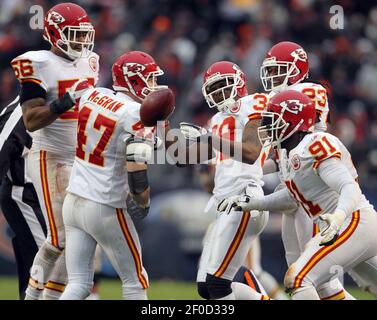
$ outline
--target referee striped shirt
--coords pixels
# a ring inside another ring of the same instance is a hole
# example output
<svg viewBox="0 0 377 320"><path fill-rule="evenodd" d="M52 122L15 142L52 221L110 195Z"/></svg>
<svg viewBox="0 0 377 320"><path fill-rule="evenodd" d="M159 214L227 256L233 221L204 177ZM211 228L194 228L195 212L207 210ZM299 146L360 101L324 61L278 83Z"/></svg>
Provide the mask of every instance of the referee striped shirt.
<svg viewBox="0 0 377 320"><path fill-rule="evenodd" d="M2 199L1 203L4 214L12 228L16 225L17 229L31 232L38 247L42 245L46 234L46 225L42 214L34 187L27 175L25 171L25 158L32 144L32 139L25 128L22 116L22 111L18 97L13 101L0 112L0 178L2 186ZM14 230L17 236L21 233ZM30 230L23 230L28 227ZM12 211L11 213L4 211Z"/></svg>

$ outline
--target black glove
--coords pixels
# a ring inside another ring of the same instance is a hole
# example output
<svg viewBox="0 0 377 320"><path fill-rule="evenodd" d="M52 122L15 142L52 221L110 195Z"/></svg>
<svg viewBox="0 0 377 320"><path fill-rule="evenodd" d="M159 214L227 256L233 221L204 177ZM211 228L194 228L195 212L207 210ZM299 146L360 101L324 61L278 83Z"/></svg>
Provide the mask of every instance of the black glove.
<svg viewBox="0 0 377 320"><path fill-rule="evenodd" d="M128 214L130 215L132 219L140 220L145 218L148 215L149 211L149 206L144 208L139 205L133 198L131 194L128 194L128 196L126 200L127 210Z"/></svg>

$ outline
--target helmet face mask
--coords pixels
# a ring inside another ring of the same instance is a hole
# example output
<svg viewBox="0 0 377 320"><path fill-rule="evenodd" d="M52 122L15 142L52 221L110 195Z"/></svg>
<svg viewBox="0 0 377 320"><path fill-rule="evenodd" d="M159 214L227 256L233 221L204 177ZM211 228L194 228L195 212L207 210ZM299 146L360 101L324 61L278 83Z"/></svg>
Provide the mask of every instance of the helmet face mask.
<svg viewBox="0 0 377 320"><path fill-rule="evenodd" d="M288 86L300 82L308 77L309 67L309 62L307 54L302 47L295 43L284 41L286 42L281 42L273 46L267 54L260 69L260 76L263 86L266 91L273 91L280 92Z"/></svg>
<svg viewBox="0 0 377 320"><path fill-rule="evenodd" d="M291 123L285 121L282 116L283 115L274 112L270 112L266 111L267 112L262 112L262 123L258 130L258 137L261 144L266 147L272 146L273 148L277 148L284 141L290 137L293 133L297 131L297 129L291 132L289 135L285 136L284 135Z"/></svg>
<svg viewBox="0 0 377 320"><path fill-rule="evenodd" d="M81 27L71 26L64 27L62 31L61 39L57 40L56 46L67 55L72 58L83 58L88 57L93 50L94 46L94 40L95 32L94 28L90 25Z"/></svg>
<svg viewBox="0 0 377 320"><path fill-rule="evenodd" d="M305 94L292 90L288 90L277 94L270 100L266 111L262 112L262 123L258 130L258 137L261 143L265 147L271 146L274 148L281 148L281 143L285 141L297 132L313 132L313 130L316 118L316 111L313 103Z"/></svg>
<svg viewBox="0 0 377 320"><path fill-rule="evenodd" d="M260 76L263 86L266 91L279 91L287 87L289 83L290 78L296 77L300 72L294 63L288 62L276 62L272 60L268 61L267 58L263 63L263 64L260 70Z"/></svg>
<svg viewBox="0 0 377 320"><path fill-rule="evenodd" d="M204 79L204 83L202 86L202 93L209 107L212 108L216 107L221 112L227 112L236 104L237 100L247 94L246 83L246 79L244 74L240 68L234 63L226 61L222 61L212 64L205 74Z"/></svg>
<svg viewBox="0 0 377 320"><path fill-rule="evenodd" d="M148 74L146 78L142 75L140 74L139 76L141 80L145 83L145 87L141 90L141 96L144 98L150 93L154 91L164 88L168 87L166 86L158 85L158 77L163 75L164 73L159 67L157 71L153 71Z"/></svg>
<svg viewBox="0 0 377 320"><path fill-rule="evenodd" d="M218 78L220 79L213 78L203 85L203 94L210 108L217 107L220 112L225 112L232 106L236 103L238 94L237 90L245 84L241 78L234 75L224 75Z"/></svg>

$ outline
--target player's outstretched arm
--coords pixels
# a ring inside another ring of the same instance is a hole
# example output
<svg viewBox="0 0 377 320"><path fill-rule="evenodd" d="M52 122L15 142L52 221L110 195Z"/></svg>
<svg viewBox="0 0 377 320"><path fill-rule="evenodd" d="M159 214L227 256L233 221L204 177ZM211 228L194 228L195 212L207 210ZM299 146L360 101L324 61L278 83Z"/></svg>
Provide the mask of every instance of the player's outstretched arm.
<svg viewBox="0 0 377 320"><path fill-rule="evenodd" d="M210 159L214 157L213 148L219 151L223 154L236 160L242 162L252 164L256 161L259 156L261 150L261 146L258 139L257 130L260 125L260 120L256 119L257 120L250 120L246 125L243 131L242 142L238 142L223 138L216 135L209 135L203 128L185 123L184 127L180 126L186 130L185 135L186 139L191 140L195 139L201 143L191 147L191 152L195 152L199 159L203 161L203 155L208 154L207 158Z"/></svg>
<svg viewBox="0 0 377 320"><path fill-rule="evenodd" d="M191 164L197 164L205 162L215 157L215 155L211 143L212 138L205 128L186 122L180 122L180 136L169 137L170 126L166 127L165 144L168 152L171 157L177 160L177 165L182 167ZM170 147L175 145L175 147Z"/></svg>
<svg viewBox="0 0 377 320"><path fill-rule="evenodd" d="M217 209L220 213L224 213L229 214L233 208L240 211L249 211L253 210L264 211L283 211L287 210L291 211L297 208L297 202L291 197L287 188L283 188L283 189L263 197L256 197L249 194L232 196L221 201L218 205Z"/></svg>
<svg viewBox="0 0 377 320"><path fill-rule="evenodd" d="M259 156L261 151L261 145L259 141L258 134L258 128L261 124L261 119L256 119L254 120L250 120L246 125L243 133L242 142L242 162L253 164Z"/></svg>

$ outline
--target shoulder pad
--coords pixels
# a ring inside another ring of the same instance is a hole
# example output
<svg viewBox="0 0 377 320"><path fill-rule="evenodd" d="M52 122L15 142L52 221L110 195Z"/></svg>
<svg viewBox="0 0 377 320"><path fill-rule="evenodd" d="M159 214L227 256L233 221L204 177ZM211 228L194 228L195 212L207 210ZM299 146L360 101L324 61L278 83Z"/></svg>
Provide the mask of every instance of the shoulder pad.
<svg viewBox="0 0 377 320"><path fill-rule="evenodd" d="M303 82L289 86L289 89L293 90L300 91L304 90L305 88L322 89L326 90L324 86L319 83L309 82Z"/></svg>
<svg viewBox="0 0 377 320"><path fill-rule="evenodd" d="M15 58L11 61L11 65L15 73L16 78L18 79L21 84L27 82L31 82L41 86L45 90L47 91L47 86L45 82L44 83L44 78L41 70L42 70L50 58L49 51L43 50L38 51L30 51L23 54Z"/></svg>
<svg viewBox="0 0 377 320"><path fill-rule="evenodd" d="M238 113L247 117L252 117L252 115L256 115L260 117L261 111L262 113L265 109L266 110L269 99L269 95L262 93L257 93L244 97L240 99L240 109Z"/></svg>
<svg viewBox="0 0 377 320"><path fill-rule="evenodd" d="M341 149L339 144L339 140L334 136L328 133L324 132L317 132L309 135L304 138L300 144L298 152L299 155L305 158L311 158L314 160L313 164L313 168L316 169L320 164L323 161L330 158L336 158L340 159L342 156Z"/></svg>
<svg viewBox="0 0 377 320"><path fill-rule="evenodd" d="M32 61L34 63L42 63L48 61L50 58L49 51L45 50L41 50L37 51L29 51L25 53L20 55L12 60L12 61L24 59Z"/></svg>

